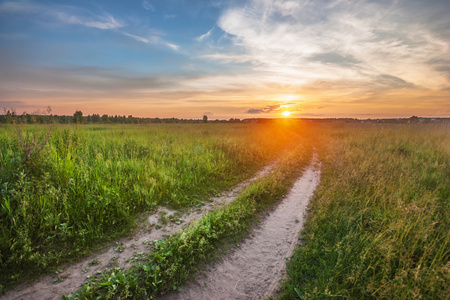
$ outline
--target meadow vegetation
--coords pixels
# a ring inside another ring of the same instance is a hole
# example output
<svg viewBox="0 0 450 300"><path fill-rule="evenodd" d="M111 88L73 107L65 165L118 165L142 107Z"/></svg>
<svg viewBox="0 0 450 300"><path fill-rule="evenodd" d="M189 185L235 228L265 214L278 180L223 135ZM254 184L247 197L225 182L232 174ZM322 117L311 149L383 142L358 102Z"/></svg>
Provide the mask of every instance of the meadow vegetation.
<svg viewBox="0 0 450 300"><path fill-rule="evenodd" d="M246 236L254 224L258 222L262 212L270 210L289 190L311 158L311 148L302 139L298 138L295 145L285 152L278 166L268 176L258 180L246 189L232 202L223 208L208 214L193 224L164 240L158 240L150 252L129 269L124 270L118 268L108 271L86 283L80 291L63 298L70 299L153 299L158 295L182 289L185 282L194 275L196 270L207 262L215 258L218 252L223 249L224 245L238 242Z"/></svg>
<svg viewBox="0 0 450 300"><path fill-rule="evenodd" d="M324 128L318 133L320 142L316 144L324 167L321 182L311 203L309 218L303 233L303 242L288 264L289 279L284 283L284 292L280 299L311 299L336 298L371 299L444 299L449 297L450 215L450 127L446 125L383 125Z"/></svg>
<svg viewBox="0 0 450 300"><path fill-rule="evenodd" d="M187 125L164 124L140 126L134 125L120 126L104 125L82 126L2 126L0 135L0 287L8 287L22 280L24 276L51 270L62 263L86 254L103 242L130 232L139 213L152 211L159 205L179 208L200 205L212 195L239 182L253 174L260 168L276 159L290 140L285 131L275 126L253 126L209 124Z"/></svg>
<svg viewBox="0 0 450 300"><path fill-rule="evenodd" d="M288 191L310 160L313 151L317 151L323 167L321 182L310 205L301 243L288 263L288 277L283 284L282 299L362 298L376 299L445 298L449 296L450 216L450 126L445 124L314 124L273 122L266 124L164 124L115 126L111 125L2 127L0 134L0 177L1 183L0 222L0 289L21 281L30 270L40 273L50 270L64 262L79 258L106 241L131 232L138 215L144 212L152 213L159 204L179 209L200 205L211 196L251 176L259 169L277 159L279 163L270 174L254 182L239 195L237 199L222 208L212 212L172 236L154 243L151 251L135 260L129 269L114 268L90 279L79 292L65 297L74 299L149 298L182 288L187 279L206 263L217 257L225 247L243 239L264 213L274 207Z"/></svg>

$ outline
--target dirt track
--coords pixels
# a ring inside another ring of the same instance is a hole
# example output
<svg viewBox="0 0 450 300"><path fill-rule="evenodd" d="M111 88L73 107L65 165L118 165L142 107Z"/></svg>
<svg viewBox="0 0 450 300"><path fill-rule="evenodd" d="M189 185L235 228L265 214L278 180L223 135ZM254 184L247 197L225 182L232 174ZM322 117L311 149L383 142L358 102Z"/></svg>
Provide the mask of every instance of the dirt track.
<svg viewBox="0 0 450 300"><path fill-rule="evenodd" d="M284 277L285 271L285 259L290 257L298 241L299 232L302 228L305 219L307 206L320 180L320 164L315 154L313 161L293 187L289 194L283 201L241 245L218 262L208 268L194 280L187 284L183 293L167 295L161 298L165 300L186 299L259 299L272 295L278 285L278 281Z"/></svg>
<svg viewBox="0 0 450 300"><path fill-rule="evenodd" d="M235 188L218 197L214 197L211 202L207 202L203 207L193 209L189 212L179 217L183 221L175 223L171 222L165 225L157 224L160 212L165 211L168 217L175 212L165 208L161 208L153 214L148 217L146 221L142 223L132 236L119 240L111 246L74 264L61 267L62 271L58 274L44 276L38 280L30 284L24 284L6 293L0 300L13 299L38 299L42 300L47 299L59 299L65 294L67 295L78 290L82 285L88 276L92 276L99 272L116 267L120 267L127 268L134 257L139 257L140 253L148 252L151 245L156 241L176 232L204 215L208 212L218 208L229 202L234 200L239 193L254 180L265 176L276 166L276 162L266 167L262 170L253 178L237 185Z"/></svg>

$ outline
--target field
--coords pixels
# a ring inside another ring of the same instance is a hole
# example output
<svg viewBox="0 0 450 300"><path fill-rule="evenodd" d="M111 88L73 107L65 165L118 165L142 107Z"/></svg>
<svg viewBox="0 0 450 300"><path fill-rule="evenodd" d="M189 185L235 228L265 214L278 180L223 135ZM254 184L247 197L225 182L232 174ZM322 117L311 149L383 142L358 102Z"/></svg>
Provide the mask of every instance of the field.
<svg viewBox="0 0 450 300"><path fill-rule="evenodd" d="M66 127L3 127L0 142L1 155L0 160L2 196L0 232L1 281L7 285L18 280L30 269L41 271L51 268L67 260L84 254L100 242L130 231L137 213L151 211L160 204L177 208L201 204L208 197L252 175L256 170L272 161L290 140L277 128L235 127L175 125L174 126L116 127L106 126Z"/></svg>
<svg viewBox="0 0 450 300"><path fill-rule="evenodd" d="M354 298L444 298L449 296L450 182L450 127L446 125L420 124L360 125L332 125L275 122L266 124L196 124L54 126L1 126L0 139L0 169L1 191L0 224L0 288L7 290L35 275L52 272L64 263L75 261L98 249L107 242L131 233L140 215L153 213L161 205L182 211L190 207L202 206L210 197L251 177L264 166L277 162L276 167L265 177L254 182L230 204L209 214L170 237L155 244L151 251L130 269L113 269L90 281L72 298L149 297L177 289L204 264L221 254L229 245L241 241L265 212L269 212L289 190L316 151L322 163L322 180L310 205L310 213L302 235L302 242L288 263L288 277L283 285L282 299L335 297Z"/></svg>
<svg viewBox="0 0 450 300"><path fill-rule="evenodd" d="M285 284L282 299L293 299L299 297L303 299L333 297L363 299L448 299L450 292L449 262L450 254L450 126L412 125L379 125L349 128L332 128L322 133L317 148L324 167L322 179L310 208L310 216L303 233L303 243L296 251L288 265L289 278Z"/></svg>

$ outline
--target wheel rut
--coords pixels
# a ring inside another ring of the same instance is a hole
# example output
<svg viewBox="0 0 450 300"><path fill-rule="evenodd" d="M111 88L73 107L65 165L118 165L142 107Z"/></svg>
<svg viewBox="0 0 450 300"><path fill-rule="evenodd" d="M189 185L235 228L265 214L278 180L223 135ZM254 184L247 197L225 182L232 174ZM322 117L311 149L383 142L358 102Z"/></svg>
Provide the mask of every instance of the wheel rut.
<svg viewBox="0 0 450 300"><path fill-rule="evenodd" d="M223 193L219 197L214 197L203 206L189 209L186 213L181 214L176 211L161 207L154 213L146 218L146 219L131 236L120 239L112 243L112 246L87 257L76 263L61 267L60 272L54 275L46 275L31 283L26 283L18 286L16 289L9 291L4 295L0 297L1 300L6 299L61 299L62 296L70 294L76 291L82 286L86 279L103 271L116 267L128 268L132 260L137 259L146 252L149 252L154 242L177 232L177 231L203 216L209 212L219 208L235 199L243 189L256 180L267 175L278 163L274 162L261 170L251 179L243 182L239 184L232 189ZM175 222L167 222L167 224L157 224L162 212L169 220L172 215L177 217L171 219Z"/></svg>
<svg viewBox="0 0 450 300"><path fill-rule="evenodd" d="M278 286L278 281L284 278L286 266L285 260L291 256L295 247L298 243L298 238L305 220L307 206L320 180L320 163L315 153L311 163L304 171L302 177L297 180L290 192L271 214L267 216L264 220L243 243L217 262L209 266L194 279L189 282L181 293L164 295L161 299L167 300L190 299L262 299L272 295Z"/></svg>

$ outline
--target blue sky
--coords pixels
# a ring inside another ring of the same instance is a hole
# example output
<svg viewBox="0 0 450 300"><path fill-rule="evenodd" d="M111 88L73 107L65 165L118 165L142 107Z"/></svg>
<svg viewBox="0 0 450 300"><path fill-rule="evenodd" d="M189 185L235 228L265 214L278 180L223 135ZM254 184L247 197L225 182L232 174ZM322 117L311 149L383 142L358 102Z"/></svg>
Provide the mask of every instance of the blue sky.
<svg viewBox="0 0 450 300"><path fill-rule="evenodd" d="M371 1L275 0L228 1L214 0L181 1L177 0L113 1L20 1L0 1L0 107L15 108L18 113L42 110L50 104L55 114L71 114L76 110L82 110L84 114L100 113L155 117L200 118L205 114L212 118L276 117L286 110L299 117L369 117L450 116L450 0Z"/></svg>

